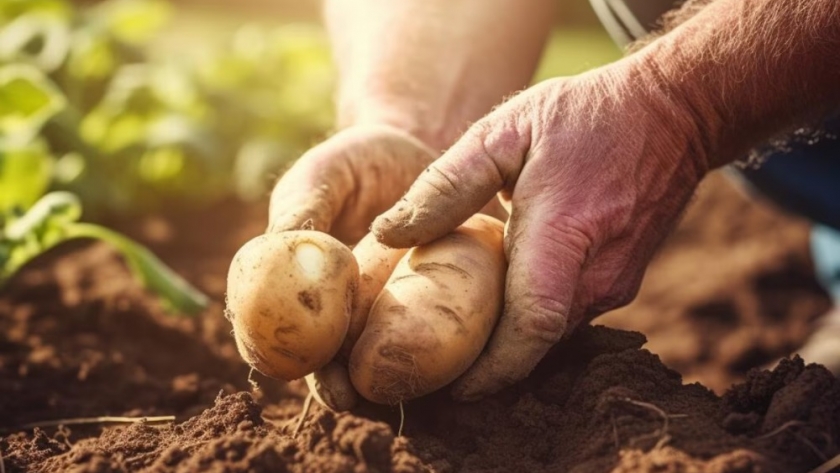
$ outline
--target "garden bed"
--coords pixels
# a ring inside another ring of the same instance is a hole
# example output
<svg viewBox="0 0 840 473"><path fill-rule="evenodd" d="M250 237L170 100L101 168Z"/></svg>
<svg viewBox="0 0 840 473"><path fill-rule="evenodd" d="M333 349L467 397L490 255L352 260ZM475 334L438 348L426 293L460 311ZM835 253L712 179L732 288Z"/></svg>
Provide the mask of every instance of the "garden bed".
<svg viewBox="0 0 840 473"><path fill-rule="evenodd" d="M45 255L17 275L0 296L0 450L6 472L73 471L580 471L807 471L840 452L840 383L821 367L786 361L774 372L747 371L784 355L808 337L810 323L828 308L828 301L810 277L805 224L747 202L718 177L704 187L684 222L652 265L638 301L596 322L645 332L651 341L636 333L601 327L585 328L549 355L527 381L476 404L455 404L444 391L405 405L404 437L396 437L400 409L364 404L352 413L334 414L314 406L297 437L292 435L306 391L301 382L285 384L255 375L258 391L250 385L248 367L239 359L222 312L226 268L238 246L264 228L266 206L226 203L204 211L171 210L157 217L107 223L150 245L164 260L215 299L207 313L192 319L171 317L133 281L117 255L102 244L68 243ZM103 416L175 416L175 422L116 424L88 419ZM745 382L723 394L736 380Z"/></svg>

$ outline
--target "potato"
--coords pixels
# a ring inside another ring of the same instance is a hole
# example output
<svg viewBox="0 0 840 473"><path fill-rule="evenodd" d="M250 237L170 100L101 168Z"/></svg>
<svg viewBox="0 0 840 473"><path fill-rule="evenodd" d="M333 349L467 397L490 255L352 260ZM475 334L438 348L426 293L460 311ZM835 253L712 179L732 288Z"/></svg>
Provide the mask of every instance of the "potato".
<svg viewBox="0 0 840 473"><path fill-rule="evenodd" d="M478 356L487 342L502 310L506 262L503 247L503 223L491 217L477 214L447 236L420 247L411 249L400 261L371 309L364 331L352 351L349 363L350 379L360 395L376 403L394 404L430 393L450 383L467 370Z"/></svg>
<svg viewBox="0 0 840 473"><path fill-rule="evenodd" d="M300 378L326 365L338 351L347 332L352 302L358 283L358 266L349 248L325 233L303 230L267 234L256 237L244 245L234 257L228 275L227 314L232 323L237 346L242 357L253 367L267 376L285 380Z"/></svg>
<svg viewBox="0 0 840 473"><path fill-rule="evenodd" d="M369 313L376 299L382 290L400 259L407 253L408 249L395 249L385 246L378 242L373 234L369 233L353 248L352 252L359 265L359 286L354 295L349 329L340 352L345 358L349 358L351 352L366 324Z"/></svg>
<svg viewBox="0 0 840 473"><path fill-rule="evenodd" d="M372 234L368 234L354 247L352 252L358 263L360 275L358 287L354 294L349 327L343 344L336 359L325 366L306 376L305 380L310 391L321 405L331 410L340 412L352 409L358 401L358 395L351 385L347 367L347 361L356 342L365 327L369 312L376 298L382 290L396 265L408 249L393 249L380 244Z"/></svg>

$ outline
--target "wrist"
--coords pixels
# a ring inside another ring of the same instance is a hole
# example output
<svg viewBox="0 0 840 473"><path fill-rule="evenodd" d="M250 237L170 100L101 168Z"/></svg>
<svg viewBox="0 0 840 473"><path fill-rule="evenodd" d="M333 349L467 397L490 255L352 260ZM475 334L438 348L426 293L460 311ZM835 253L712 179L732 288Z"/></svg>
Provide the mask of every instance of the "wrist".
<svg viewBox="0 0 840 473"><path fill-rule="evenodd" d="M457 133L446 129L442 124L443 120L435 120L429 117L431 111L422 109L422 104L413 103L409 99L387 95L374 96L368 95L363 98L341 98L338 103L336 125L339 130L353 126L368 125L382 125L397 129L414 137L438 154L451 145L457 137Z"/></svg>
<svg viewBox="0 0 840 473"><path fill-rule="evenodd" d="M836 86L840 78L840 55L825 53L840 46L840 24L836 21L839 3L830 1L798 2L794 0L722 0L711 3L673 30L655 40L628 59L639 63L652 79L651 83L675 104L692 123L696 133L696 147L705 158L708 169L720 166L746 156L752 148L774 138L783 138L800 127L821 121L840 106L840 89Z"/></svg>
<svg viewBox="0 0 840 473"><path fill-rule="evenodd" d="M699 111L692 103L692 99L685 94L683 87L668 80L657 62L640 55L633 55L607 67L608 80L619 82L618 90L624 95L623 100L636 102L635 106L624 107L628 110L637 110L638 115L628 113L627 120L646 120L646 140L649 157L676 163L683 175L695 185L713 168L720 165L714 161L713 138L718 121L716 115L705 110Z"/></svg>

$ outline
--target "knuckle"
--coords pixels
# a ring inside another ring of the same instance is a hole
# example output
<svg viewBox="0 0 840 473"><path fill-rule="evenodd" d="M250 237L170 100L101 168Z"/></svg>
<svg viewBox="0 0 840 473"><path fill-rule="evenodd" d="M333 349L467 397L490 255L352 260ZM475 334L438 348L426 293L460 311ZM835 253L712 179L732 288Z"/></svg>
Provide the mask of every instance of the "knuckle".
<svg viewBox="0 0 840 473"><path fill-rule="evenodd" d="M632 277L621 278L605 295L599 298L593 306L597 310L601 313L616 309L630 304L636 297L640 289L643 273L642 271L639 275Z"/></svg>
<svg viewBox="0 0 840 473"><path fill-rule="evenodd" d="M468 166L474 169L481 167L488 168L499 182L507 186L514 182L530 148L530 133L522 131L526 128L527 120L520 119L522 114L517 111L511 112L496 111L471 126L465 134L465 140L471 148L478 150L478 153L470 153Z"/></svg>
<svg viewBox="0 0 840 473"><path fill-rule="evenodd" d="M546 219L545 223L548 228L547 234L556 242L575 249L580 252L587 253L596 246L598 231L597 226L582 218L568 215L564 215L558 217Z"/></svg>
<svg viewBox="0 0 840 473"><path fill-rule="evenodd" d="M566 331L568 322L567 318L568 306L552 296L534 294L530 294L511 302L506 313L515 314L518 329L526 338L540 341L546 344L553 344L560 340Z"/></svg>
<svg viewBox="0 0 840 473"><path fill-rule="evenodd" d="M459 188L457 175L449 169L438 164L433 164L427 168L425 182L430 187L438 194L442 196L453 196L457 194Z"/></svg>
<svg viewBox="0 0 840 473"><path fill-rule="evenodd" d="M525 218L525 214L514 211L510 216L508 235L504 242L506 254L511 258L516 258L516 252L520 250L532 251L534 248L522 248L517 243L527 238L533 240L531 247L535 243L541 247L549 258L546 262L550 264L552 256L562 252L565 256L564 260L573 260L577 264L582 266L591 252L596 251L597 231L590 225L578 218L572 217L552 217L539 219Z"/></svg>

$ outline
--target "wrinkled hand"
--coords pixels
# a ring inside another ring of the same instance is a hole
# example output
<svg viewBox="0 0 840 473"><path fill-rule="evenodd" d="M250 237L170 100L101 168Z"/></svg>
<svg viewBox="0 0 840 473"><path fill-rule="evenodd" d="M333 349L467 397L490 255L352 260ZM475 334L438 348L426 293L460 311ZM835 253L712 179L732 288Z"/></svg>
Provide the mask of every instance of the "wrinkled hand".
<svg viewBox="0 0 840 473"><path fill-rule="evenodd" d="M396 202L422 170L437 157L437 153L416 138L396 128L383 125L364 125L344 129L308 151L283 175L273 190L269 213L269 232L297 230L309 225L315 230L326 232L347 243L356 243L366 233L373 219Z"/></svg>
<svg viewBox="0 0 840 473"><path fill-rule="evenodd" d="M428 242L453 230L498 192L511 212L506 231L505 249L509 260L504 312L485 351L467 373L457 380L452 394L459 400L473 400L494 392L527 376L549 349L576 326L604 312L628 303L636 295L646 264L680 214L708 167L691 117L646 65L626 60L574 78L549 80L522 92L473 125L459 141L420 175L403 200L374 221L373 231L381 242L393 247L409 247Z"/></svg>

